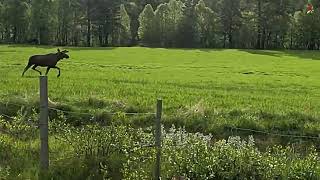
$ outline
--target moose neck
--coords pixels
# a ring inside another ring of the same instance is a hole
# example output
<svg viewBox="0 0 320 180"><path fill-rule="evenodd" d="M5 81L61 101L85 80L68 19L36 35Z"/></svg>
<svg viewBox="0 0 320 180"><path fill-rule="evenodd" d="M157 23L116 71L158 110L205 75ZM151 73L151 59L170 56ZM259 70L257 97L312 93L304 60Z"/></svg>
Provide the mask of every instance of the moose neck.
<svg viewBox="0 0 320 180"><path fill-rule="evenodd" d="M59 61L63 59L64 58L58 55L60 54L56 54L57 58L56 56L57 61Z"/></svg>

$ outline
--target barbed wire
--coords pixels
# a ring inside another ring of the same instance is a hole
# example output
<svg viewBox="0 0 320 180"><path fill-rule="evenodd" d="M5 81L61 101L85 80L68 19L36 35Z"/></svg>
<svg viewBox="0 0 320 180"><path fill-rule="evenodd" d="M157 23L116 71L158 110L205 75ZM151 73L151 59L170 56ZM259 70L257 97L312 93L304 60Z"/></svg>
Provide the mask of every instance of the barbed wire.
<svg viewBox="0 0 320 180"><path fill-rule="evenodd" d="M71 159L78 157L80 156L76 155L72 155L70 156L64 157L57 159L50 160L51 163L55 163L66 160Z"/></svg>
<svg viewBox="0 0 320 180"><path fill-rule="evenodd" d="M156 113L147 112L145 113L135 113L119 112L109 112L106 114L115 115L123 114L128 115L156 115ZM50 107L48 108L51 110L53 110L65 113L76 114L85 115L96 116L91 113L78 112L70 111L62 110Z"/></svg>
<svg viewBox="0 0 320 180"><path fill-rule="evenodd" d="M230 127L231 129L236 130L251 132L257 133L270 135L284 137L300 138L316 139L320 139L320 137L312 136L298 135L288 134L274 133L265 131L250 129L244 128Z"/></svg>
<svg viewBox="0 0 320 180"><path fill-rule="evenodd" d="M17 96L21 98L27 95L27 93L23 92L13 92L15 93L10 93L6 94L0 93L0 97L13 97ZM28 96L30 96L31 93L32 97L34 95L36 95L36 93L28 92Z"/></svg>
<svg viewBox="0 0 320 180"><path fill-rule="evenodd" d="M67 111L54 108L50 107L48 109L60 112L74 114L84 115L88 115L93 116L91 113L77 112L71 111Z"/></svg>
<svg viewBox="0 0 320 180"><path fill-rule="evenodd" d="M20 124L26 123L24 124L30 126L32 127L37 128L39 127L39 124L38 123L34 123L30 121L26 121L24 122L20 122ZM10 116L6 114L1 113L0 116L0 117L4 117L12 120L17 120L17 117ZM20 117L23 118L25 117Z"/></svg>
<svg viewBox="0 0 320 180"><path fill-rule="evenodd" d="M2 102L6 105L11 105L15 106L20 107L26 106L28 104L22 104L21 102L21 104L9 102Z"/></svg>
<svg viewBox="0 0 320 180"><path fill-rule="evenodd" d="M4 114L0 114L0 117L4 117L8 118L12 120L15 120L16 118L17 117L12 117L8 115Z"/></svg>
<svg viewBox="0 0 320 180"><path fill-rule="evenodd" d="M156 113L152 112L135 112L137 113L133 112L131 113L129 112L108 112L108 114L113 115L123 114L128 115L156 115ZM87 115L93 116L95 115L91 113L79 112L63 110L52 107L49 106L48 109L61 112L72 114ZM4 104L9 105L13 105L19 107L23 107L28 105L26 104L22 104L21 102L21 104L9 102L4 102Z"/></svg>
<svg viewBox="0 0 320 180"><path fill-rule="evenodd" d="M259 130L251 129L247 128L231 127L230 128L230 129L235 130L244 131L262 134L270 135L274 136L287 137L296 138L315 139L320 139L320 135L319 137L314 136L300 135L286 134L270 132ZM48 109L59 112L72 114L87 115L94 117L95 115L91 113L80 112L70 111L63 110L51 107L48 108ZM156 113L149 112L141 113L137 113L119 112L107 112L107 114L112 115L122 115L120 114L129 115L156 115ZM18 106L19 107L23 107L27 105L28 104L21 104L9 102L5 102L5 104L10 105ZM0 116L10 119L15 120L16 118L17 117L13 117L6 114L0 114Z"/></svg>

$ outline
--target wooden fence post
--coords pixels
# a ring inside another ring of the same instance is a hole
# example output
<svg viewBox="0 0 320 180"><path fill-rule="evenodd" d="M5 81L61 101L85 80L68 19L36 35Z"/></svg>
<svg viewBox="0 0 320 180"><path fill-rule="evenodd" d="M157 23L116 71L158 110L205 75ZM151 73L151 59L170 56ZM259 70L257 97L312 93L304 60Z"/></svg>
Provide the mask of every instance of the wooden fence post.
<svg viewBox="0 0 320 180"><path fill-rule="evenodd" d="M162 100L158 99L157 102L156 120L155 123L156 127L155 128L155 139L156 151L156 156L155 173L155 180L160 180L160 176L161 176L160 172L161 166L160 167L161 151L161 125L162 107Z"/></svg>
<svg viewBox="0 0 320 180"><path fill-rule="evenodd" d="M41 143L40 150L40 172L47 171L49 168L49 154L48 135L48 80L47 76L40 76L40 117L39 121L40 131L40 139Z"/></svg>

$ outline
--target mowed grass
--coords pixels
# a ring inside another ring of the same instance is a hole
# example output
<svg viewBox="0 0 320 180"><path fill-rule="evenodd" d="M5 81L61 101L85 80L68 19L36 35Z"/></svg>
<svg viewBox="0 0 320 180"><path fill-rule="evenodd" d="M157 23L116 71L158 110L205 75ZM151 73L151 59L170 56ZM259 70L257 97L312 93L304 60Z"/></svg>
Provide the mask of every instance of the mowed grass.
<svg viewBox="0 0 320 180"><path fill-rule="evenodd" d="M91 112L100 111L113 112L117 111L136 112L155 112L156 98L162 98L164 103L164 124L168 126L172 125L185 126L187 130L214 134L218 136L238 133L229 128L237 127L279 133L317 136L320 132L319 114L320 106L320 53L313 51L266 51L244 50L177 49L157 49L133 47L135 48L68 48L71 59L61 61L58 65L61 69L61 78L56 78L57 70L51 69L49 76L49 96L52 101L72 107L80 111ZM37 98L39 80L37 72L29 70L24 77L20 77L30 55L41 54L55 52L57 47L41 47L2 45L0 49L0 93L3 104L21 99L26 103ZM141 124L147 121L152 124L148 119L138 118L134 123ZM41 69L44 74L45 69Z"/></svg>

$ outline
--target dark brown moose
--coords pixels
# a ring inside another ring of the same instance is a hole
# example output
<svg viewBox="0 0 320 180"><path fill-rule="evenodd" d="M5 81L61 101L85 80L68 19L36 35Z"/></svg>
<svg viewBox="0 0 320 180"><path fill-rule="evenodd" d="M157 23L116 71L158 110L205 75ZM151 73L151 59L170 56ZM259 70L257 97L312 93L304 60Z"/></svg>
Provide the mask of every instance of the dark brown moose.
<svg viewBox="0 0 320 180"><path fill-rule="evenodd" d="M58 52L56 53L52 53L44 55L35 55L30 57L29 60L28 64L25 68L22 74L23 77L25 73L31 66L32 68L32 69L40 73L40 75L42 75L41 71L40 71L36 69L38 66L43 67L47 67L46 74L47 75L51 68L58 69L59 73L56 77L60 77L60 68L56 66L59 61L65 58L67 59L70 57L67 55L68 51L66 50L60 51L60 49L57 49Z"/></svg>

